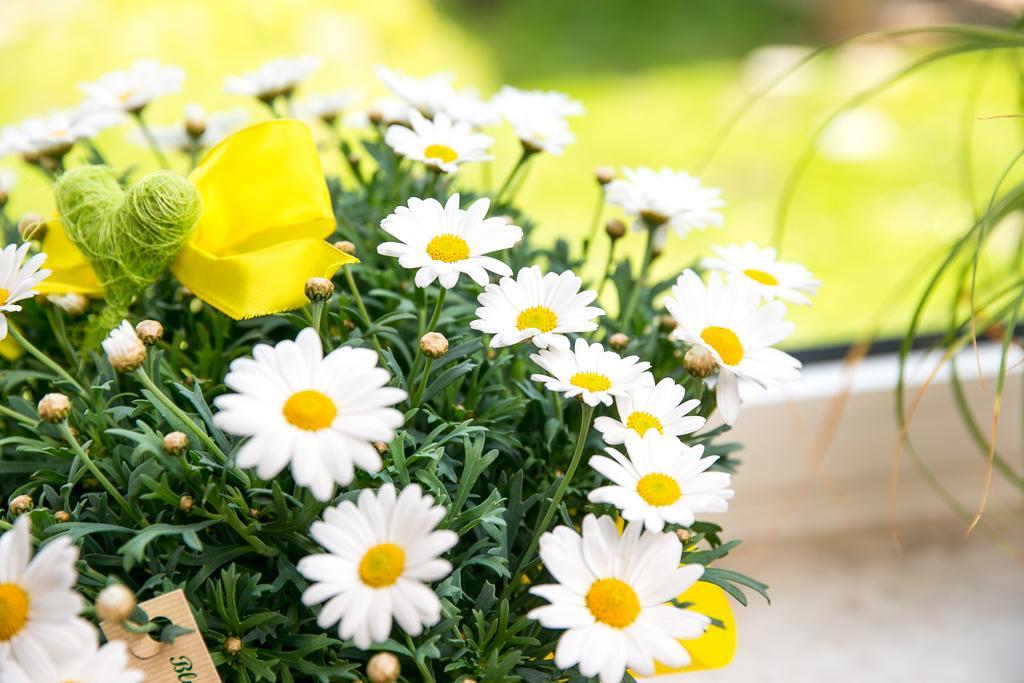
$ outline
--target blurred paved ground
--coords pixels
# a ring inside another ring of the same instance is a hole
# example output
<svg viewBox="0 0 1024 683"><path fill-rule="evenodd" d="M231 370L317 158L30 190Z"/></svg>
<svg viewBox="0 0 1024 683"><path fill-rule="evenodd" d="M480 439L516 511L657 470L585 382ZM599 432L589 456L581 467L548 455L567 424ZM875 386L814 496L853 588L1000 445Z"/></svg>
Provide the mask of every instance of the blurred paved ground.
<svg viewBox="0 0 1024 683"><path fill-rule="evenodd" d="M773 603L770 607L756 597L746 609L737 606L740 644L736 659L728 669L657 680L685 683L747 682L814 683L921 683L1019 683L1024 680L1024 565L978 535L964 542L961 525L942 522L901 528L902 554L894 552L887 529L806 539L751 543L734 554L731 564L770 584ZM1024 548L1024 538L1009 539Z"/></svg>

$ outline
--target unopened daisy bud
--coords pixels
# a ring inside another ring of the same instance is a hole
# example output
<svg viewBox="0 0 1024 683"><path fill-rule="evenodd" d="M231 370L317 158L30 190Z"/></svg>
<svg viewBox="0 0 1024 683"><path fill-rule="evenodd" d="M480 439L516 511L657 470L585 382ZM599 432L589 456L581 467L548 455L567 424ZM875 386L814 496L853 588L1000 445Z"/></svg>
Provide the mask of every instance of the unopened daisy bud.
<svg viewBox="0 0 1024 683"><path fill-rule="evenodd" d="M612 335L609 339L609 346L616 351L620 351L624 350L631 339L625 334L620 332Z"/></svg>
<svg viewBox="0 0 1024 683"><path fill-rule="evenodd" d="M400 673L400 663L397 657L393 654L389 652L379 652L371 657L367 665L367 676L370 683L393 683L398 680Z"/></svg>
<svg viewBox="0 0 1024 683"><path fill-rule="evenodd" d="M236 656L242 652L244 646L240 638L232 636L225 639L223 647L224 653L232 656Z"/></svg>
<svg viewBox="0 0 1024 683"><path fill-rule="evenodd" d="M598 183L603 186L614 180L616 176L616 172L614 168L606 165L596 167L595 172L595 176Z"/></svg>
<svg viewBox="0 0 1024 683"><path fill-rule="evenodd" d="M334 284L328 279L320 277L314 277L306 280L304 289L306 297L312 302L322 302L328 300L332 295L334 291Z"/></svg>
<svg viewBox="0 0 1024 683"><path fill-rule="evenodd" d="M53 518L55 523L68 523L71 519L71 515L65 511L61 510L53 513Z"/></svg>
<svg viewBox="0 0 1024 683"><path fill-rule="evenodd" d="M202 299L194 298L189 301L189 310L191 314L196 315L200 313L204 307L204 303Z"/></svg>
<svg viewBox="0 0 1024 683"><path fill-rule="evenodd" d="M672 315L668 314L663 314L659 319L659 325L663 331L671 331L675 329L678 325L677 321Z"/></svg>
<svg viewBox="0 0 1024 683"><path fill-rule="evenodd" d="M358 168L361 163L362 157L358 154L354 152L347 153L347 162L354 168Z"/></svg>
<svg viewBox="0 0 1024 683"><path fill-rule="evenodd" d="M185 433L178 431L168 433L164 436L162 445L165 452L170 455L180 455L188 449L189 443L188 437Z"/></svg>
<svg viewBox="0 0 1024 683"><path fill-rule="evenodd" d="M620 219L610 219L605 225L605 230L608 236L613 240L619 239L625 235L627 227Z"/></svg>
<svg viewBox="0 0 1024 683"><path fill-rule="evenodd" d="M684 545L688 544L694 535L690 530L682 528L675 530L675 533L680 542L684 544Z"/></svg>
<svg viewBox="0 0 1024 683"><path fill-rule="evenodd" d="M334 247L340 251L346 254L355 256L356 252L356 248L355 244L350 241L342 240L334 243Z"/></svg>
<svg viewBox="0 0 1024 683"><path fill-rule="evenodd" d="M43 396L39 402L37 408L40 419L46 422L53 424L59 423L65 420L71 412L71 404L70 400L66 395L59 393L50 393Z"/></svg>
<svg viewBox="0 0 1024 683"><path fill-rule="evenodd" d="M382 110L376 107L371 107L366 111L367 119L373 124L381 124L384 120L384 114Z"/></svg>
<svg viewBox="0 0 1024 683"><path fill-rule="evenodd" d="M19 495L9 500L9 509L10 513L17 516L18 515L24 514L32 510L34 506L34 501L29 495Z"/></svg>
<svg viewBox="0 0 1024 683"><path fill-rule="evenodd" d="M194 498L189 495L184 495L180 497L178 505L180 511L184 513L189 513L193 510L195 503Z"/></svg>
<svg viewBox="0 0 1024 683"><path fill-rule="evenodd" d="M428 332L421 338L419 348L423 354L432 359L437 359L442 357L448 352L449 346L449 342L442 334L435 332Z"/></svg>
<svg viewBox="0 0 1024 683"><path fill-rule="evenodd" d="M187 133L190 137L199 138L206 132L207 127L207 123L205 111L202 106L194 104L185 105L184 114L184 126Z"/></svg>
<svg viewBox="0 0 1024 683"><path fill-rule="evenodd" d="M35 240L40 240L45 236L47 229L47 224L45 219L41 214L33 212L27 212L20 217L18 224L18 231L19 235L23 241L27 242Z"/></svg>
<svg viewBox="0 0 1024 683"><path fill-rule="evenodd" d="M136 598L133 592L121 584L115 583L103 589L96 599L95 608L97 616L103 621L118 623L125 621L131 616L136 606Z"/></svg>
<svg viewBox="0 0 1024 683"><path fill-rule="evenodd" d="M695 345L688 350L684 357L683 362L684 366L688 373L695 377L702 378L708 377L716 370L717 363L711 353L703 347Z"/></svg>
<svg viewBox="0 0 1024 683"><path fill-rule="evenodd" d="M375 442L373 445L377 451L381 456L386 455L389 451L389 445L384 442Z"/></svg>
<svg viewBox="0 0 1024 683"><path fill-rule="evenodd" d="M122 321L119 327L112 330L107 338L102 342L102 346L112 367L118 372L127 373L135 370L145 361L147 353L145 344L139 339L134 328L126 321Z"/></svg>
<svg viewBox="0 0 1024 683"><path fill-rule="evenodd" d="M148 319L142 321L137 324L135 330L138 337L145 345L150 346L161 340L164 334L164 329L161 323L157 321Z"/></svg>

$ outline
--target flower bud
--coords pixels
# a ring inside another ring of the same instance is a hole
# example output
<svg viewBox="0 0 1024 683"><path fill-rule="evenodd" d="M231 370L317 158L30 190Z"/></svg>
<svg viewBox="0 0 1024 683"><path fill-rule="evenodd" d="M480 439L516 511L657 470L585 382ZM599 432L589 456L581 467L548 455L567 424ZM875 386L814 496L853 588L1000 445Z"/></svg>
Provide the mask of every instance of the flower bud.
<svg viewBox="0 0 1024 683"><path fill-rule="evenodd" d="M334 247L340 251L346 254L355 256L356 252L356 248L355 244L350 241L342 240L334 243Z"/></svg>
<svg viewBox="0 0 1024 683"><path fill-rule="evenodd" d="M146 347L137 335L135 329L126 321L122 321L120 326L111 331L108 337L102 342L102 346L112 367L118 372L123 373L131 372L140 367L145 360L147 355Z"/></svg>
<svg viewBox="0 0 1024 683"><path fill-rule="evenodd" d="M389 451L389 445L384 442L375 442L373 445L377 451L381 456L386 455Z"/></svg>
<svg viewBox="0 0 1024 683"><path fill-rule="evenodd" d="M609 346L616 351L620 351L624 350L631 339L625 334L620 332L612 335L609 339Z"/></svg>
<svg viewBox="0 0 1024 683"><path fill-rule="evenodd" d="M708 377L715 371L717 364L712 354L702 346L694 345L687 352L684 357L683 364L688 373L695 377L702 378Z"/></svg>
<svg viewBox="0 0 1024 683"><path fill-rule="evenodd" d="M435 332L428 332L421 338L419 348L423 354L432 359L437 359L442 357L448 352L449 346L449 342L442 334Z"/></svg>
<svg viewBox="0 0 1024 683"><path fill-rule="evenodd" d="M103 621L118 623L125 621L131 616L136 606L136 598L133 592L121 584L114 583L103 589L96 599L95 608L97 616Z"/></svg>
<svg viewBox="0 0 1024 683"><path fill-rule="evenodd" d="M61 510L53 512L53 516L54 522L59 524L68 522L71 520L71 516L68 512Z"/></svg>
<svg viewBox="0 0 1024 683"><path fill-rule="evenodd" d="M189 495L184 495L180 497L178 506L180 511L187 514L191 512L194 507L195 503L194 498Z"/></svg>
<svg viewBox="0 0 1024 683"><path fill-rule="evenodd" d="M188 437L185 433L178 431L174 431L165 435L163 439L163 450L169 455L181 455L188 449L189 443Z"/></svg>
<svg viewBox="0 0 1024 683"><path fill-rule="evenodd" d="M59 423L65 420L71 412L71 404L70 400L66 395L59 393L50 393L45 395L39 402L37 408L40 419L46 422L53 424Z"/></svg>
<svg viewBox="0 0 1024 683"><path fill-rule="evenodd" d="M381 124L384 120L384 113L380 108L376 107L372 107L367 110L366 114L369 121L373 124Z"/></svg>
<svg viewBox="0 0 1024 683"><path fill-rule="evenodd" d="M306 297L312 302L322 302L330 299L334 291L334 285L329 279L318 277L314 277L306 280L304 289Z"/></svg>
<svg viewBox="0 0 1024 683"><path fill-rule="evenodd" d="M205 111L201 105L193 104L187 104L184 109L184 127L188 135L193 138L200 138L206 131L207 127L207 123Z"/></svg>
<svg viewBox="0 0 1024 683"><path fill-rule="evenodd" d="M204 303L202 299L194 298L189 301L189 310L191 314L196 315L202 311L204 307Z"/></svg>
<svg viewBox="0 0 1024 683"><path fill-rule="evenodd" d="M665 314L659 317L659 325L663 331L669 331L675 330L678 324L674 317L669 314Z"/></svg>
<svg viewBox="0 0 1024 683"><path fill-rule="evenodd" d="M18 223L18 233L22 240L26 242L43 239L47 231L47 224L45 219L41 214L33 212L28 212L22 215Z"/></svg>
<svg viewBox="0 0 1024 683"><path fill-rule="evenodd" d="M164 334L164 329L161 323L157 321L148 319L140 322L136 325L136 334L141 341L147 346L151 346L162 339Z"/></svg>
<svg viewBox="0 0 1024 683"><path fill-rule="evenodd" d="M9 500L9 511L14 515L20 515L28 512L32 510L34 506L34 501L29 495L19 495Z"/></svg>
<svg viewBox="0 0 1024 683"><path fill-rule="evenodd" d="M389 652L379 652L371 657L367 665L367 676L370 683L393 683L398 680L401 671L399 659L393 654Z"/></svg>
<svg viewBox="0 0 1024 683"><path fill-rule="evenodd" d="M358 168L361 163L362 157L358 154L354 152L349 152L347 155L347 162L354 168Z"/></svg>
<svg viewBox="0 0 1024 683"><path fill-rule="evenodd" d="M616 173L615 168L607 165L597 166L595 170L595 176L598 183L603 186L606 185L616 178Z"/></svg>
<svg viewBox="0 0 1024 683"><path fill-rule="evenodd" d="M350 332L355 330L356 326L355 322L350 319L346 319L342 321L342 323L346 330Z"/></svg>
<svg viewBox="0 0 1024 683"><path fill-rule="evenodd" d="M675 531L677 537L684 546L690 542L694 535L689 529L680 528Z"/></svg>
<svg viewBox="0 0 1024 683"><path fill-rule="evenodd" d="M619 239L625 235L627 227L620 219L610 219L605 225L605 230L607 234L613 241Z"/></svg>
<svg viewBox="0 0 1024 683"><path fill-rule="evenodd" d="M223 647L224 653L231 656L235 656L241 653L244 647L241 639L235 636L231 636L225 639Z"/></svg>

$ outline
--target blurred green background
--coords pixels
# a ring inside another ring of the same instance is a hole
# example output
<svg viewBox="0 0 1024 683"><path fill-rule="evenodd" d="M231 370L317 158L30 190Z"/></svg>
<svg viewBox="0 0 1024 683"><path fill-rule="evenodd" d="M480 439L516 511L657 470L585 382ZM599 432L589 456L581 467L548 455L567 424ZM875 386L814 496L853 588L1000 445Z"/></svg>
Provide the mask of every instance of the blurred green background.
<svg viewBox="0 0 1024 683"><path fill-rule="evenodd" d="M460 85L473 85L488 95L505 82L528 88L556 88L584 101L588 114L571 122L579 141L562 156L538 158L519 199L549 236L582 237L588 229L597 193L592 171L598 164L668 166L695 172L719 128L755 89L810 47L827 41L847 28L815 4L775 0L716 0L707 2L522 0L516 2L397 0L373 2L232 0L0 0L0 124L80 102L77 84L146 56L183 66L189 74L184 93L155 103L149 117L154 124L176 122L186 101L199 101L212 110L245 105L256 119L265 116L258 106L222 92L222 79L280 55L317 54L324 62L303 92L358 88L369 101L385 92L372 71L381 62L417 75L452 69ZM1020 123L1011 118L984 118L1018 113L1017 85L999 57L972 55L937 64L909 78L831 128L798 191L785 235L783 257L804 262L824 283L813 309L792 312L798 328L788 347L848 342L876 331L897 335L905 326L924 264L968 224L973 213L964 179L961 143L967 93L977 91L978 103L970 153L974 164L975 204L986 201L995 178L1010 159ZM751 240L768 245L782 185L816 126L840 103L903 66L930 46L867 43L836 50L790 79L751 111L700 174L707 184L722 187L727 203L725 228L672 238L656 269L668 275L705 254L711 244ZM0 164L18 170L20 179L10 213L50 208L47 181L11 158ZM125 141L127 126L104 133L98 143L115 164L152 165L148 152ZM493 177L500 180L516 158L515 142L503 128ZM592 255L591 274L598 272L606 245L602 238ZM638 235L626 242L635 258L643 245ZM476 183L481 174L467 168L463 182Z"/></svg>

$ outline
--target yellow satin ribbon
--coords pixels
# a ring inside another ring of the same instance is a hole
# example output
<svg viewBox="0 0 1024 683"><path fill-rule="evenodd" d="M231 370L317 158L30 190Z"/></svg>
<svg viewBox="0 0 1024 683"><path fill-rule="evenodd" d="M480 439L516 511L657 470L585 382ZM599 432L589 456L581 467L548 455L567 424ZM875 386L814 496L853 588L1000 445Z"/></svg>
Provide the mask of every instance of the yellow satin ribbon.
<svg viewBox="0 0 1024 683"><path fill-rule="evenodd" d="M189 177L203 197L203 211L190 239L169 267L178 280L200 298L234 319L249 318L295 309L307 304L303 286L309 277L330 277L343 265L358 261L324 241L334 230L335 220L319 156L309 128L299 121L283 119L257 124L232 134L210 150ZM36 288L43 293L76 292L93 296L102 295L102 288L87 261L68 240L56 219L50 225L42 246L53 274Z"/></svg>
<svg viewBox="0 0 1024 683"><path fill-rule="evenodd" d="M678 597L679 602L692 603L691 610L722 622L724 628L713 625L698 639L678 641L688 650L692 660L690 665L682 668L675 669L656 663L655 676L726 667L731 661L737 648L737 634L734 616L725 591L714 584L699 581Z"/></svg>
<svg viewBox="0 0 1024 683"><path fill-rule="evenodd" d="M15 360L24 354L23 348L9 336L8 336L1 340L0 341L0 357L10 361Z"/></svg>

